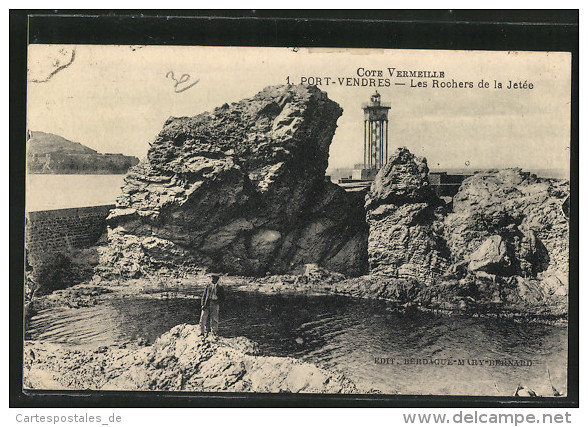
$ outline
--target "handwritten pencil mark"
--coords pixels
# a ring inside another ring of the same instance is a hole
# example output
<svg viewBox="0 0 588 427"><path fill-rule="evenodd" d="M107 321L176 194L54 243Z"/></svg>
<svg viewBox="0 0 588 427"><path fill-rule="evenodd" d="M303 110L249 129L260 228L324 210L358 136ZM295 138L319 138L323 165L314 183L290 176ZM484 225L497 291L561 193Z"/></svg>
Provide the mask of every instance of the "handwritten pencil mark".
<svg viewBox="0 0 588 427"><path fill-rule="evenodd" d="M33 78L28 81L35 83L43 83L47 82L55 75L61 71L68 67L74 62L76 53L75 47L74 49L71 49L71 56L68 62L62 65L59 58L53 59L51 66L55 68L43 79L39 79ZM65 57L67 51L66 49L61 49L57 52Z"/></svg>
<svg viewBox="0 0 588 427"><path fill-rule="evenodd" d="M166 75L166 78L171 78L175 82L174 89L175 93L180 93L184 91L189 89L198 83L201 79L197 79L191 83L183 87L178 87L187 82L192 78L189 74L183 73L179 79L176 79L173 71L169 71Z"/></svg>

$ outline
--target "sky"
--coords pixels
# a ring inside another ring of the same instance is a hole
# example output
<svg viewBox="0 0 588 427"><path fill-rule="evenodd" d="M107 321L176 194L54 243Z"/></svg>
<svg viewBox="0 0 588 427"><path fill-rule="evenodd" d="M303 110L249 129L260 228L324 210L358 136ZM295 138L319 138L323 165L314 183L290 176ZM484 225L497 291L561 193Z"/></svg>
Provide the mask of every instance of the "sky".
<svg viewBox="0 0 588 427"><path fill-rule="evenodd" d="M382 79L388 78L390 86L377 88L384 102L390 103L389 124L389 149L405 146L415 154L426 157L431 168L486 168L519 167L530 170L553 168L569 173L571 57L568 53L541 52L438 51L423 50L268 48L168 46L30 45L27 113L28 129L54 133L102 152L114 152L143 157L169 116L192 116L254 95L268 85L300 83L301 77L322 77L321 88L344 109L330 149L329 169L349 167L363 160L363 114L361 104L368 101L375 88L334 84L338 78L356 77L368 70L382 71ZM396 76L398 70L418 70L443 71L445 75L439 82L472 82L475 88L432 88L432 78L413 78L413 84L427 81L427 87L411 87L411 79ZM533 89L505 89L509 81L533 83ZM490 88L478 88L481 79L489 83ZM494 80L503 83L503 89L494 89ZM394 77L390 77L388 68L395 68ZM325 77L331 77L331 84L325 85Z"/></svg>

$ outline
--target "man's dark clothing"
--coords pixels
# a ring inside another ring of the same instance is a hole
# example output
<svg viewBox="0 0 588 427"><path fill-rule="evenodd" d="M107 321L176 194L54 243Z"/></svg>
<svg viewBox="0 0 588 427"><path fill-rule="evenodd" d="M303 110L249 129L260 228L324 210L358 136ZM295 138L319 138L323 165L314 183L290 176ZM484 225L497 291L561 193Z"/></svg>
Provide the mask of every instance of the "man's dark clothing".
<svg viewBox="0 0 588 427"><path fill-rule="evenodd" d="M210 329L213 334L218 335L219 309L219 305L224 299L224 292L222 287L217 283L211 283L206 285L201 302L202 309L200 321L201 334L206 335L206 328L208 319L210 318Z"/></svg>
<svg viewBox="0 0 588 427"><path fill-rule="evenodd" d="M210 302L222 303L224 299L224 291L221 285L212 283L207 284L202 296L201 305L202 307L206 307Z"/></svg>

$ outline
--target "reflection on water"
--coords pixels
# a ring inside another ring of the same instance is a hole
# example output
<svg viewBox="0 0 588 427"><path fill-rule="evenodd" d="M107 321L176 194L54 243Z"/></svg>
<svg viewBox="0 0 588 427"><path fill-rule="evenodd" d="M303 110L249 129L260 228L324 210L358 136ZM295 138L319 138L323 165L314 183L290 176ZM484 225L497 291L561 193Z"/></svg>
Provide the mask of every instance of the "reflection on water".
<svg viewBox="0 0 588 427"><path fill-rule="evenodd" d="M258 342L263 355L292 356L343 372L362 387L378 389L385 393L428 394L512 395L519 383L532 388L539 394L550 395L551 389L547 373L548 367L554 386L563 393L566 387L567 355L567 328L563 326L518 323L508 320L451 317L440 317L425 313L402 314L394 311L384 302L359 300L333 296L310 297L306 296L272 296L235 292L230 294L221 311L220 334L224 336L244 336ZM179 323L198 323L200 301L191 299L160 300L137 297L111 300L97 307L77 309L48 309L32 318L28 338L67 343L102 345L143 338L150 342ZM531 360L531 366L492 366L488 360ZM450 366L416 364L418 359L464 361L464 366L455 362ZM375 364L375 358L389 358L388 364ZM474 359L482 359L482 365L471 366Z"/></svg>

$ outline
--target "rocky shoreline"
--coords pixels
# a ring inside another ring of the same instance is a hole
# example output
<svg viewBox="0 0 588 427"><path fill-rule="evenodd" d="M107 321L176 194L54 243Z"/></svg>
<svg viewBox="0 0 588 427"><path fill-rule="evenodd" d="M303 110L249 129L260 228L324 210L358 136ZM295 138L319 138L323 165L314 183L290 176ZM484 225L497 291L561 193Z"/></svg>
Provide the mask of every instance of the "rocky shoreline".
<svg viewBox="0 0 588 427"><path fill-rule="evenodd" d="M243 337L229 338L220 337L217 341L206 341L200 336L198 325L180 324L151 343L142 340L114 344L101 347L89 345L71 345L31 340L24 341L24 386L29 389L64 390L140 390L213 392L379 393L367 385L354 383L343 374L289 357L270 357L258 355L255 343ZM457 315L456 322L460 316L498 317L547 324L566 324L566 314L556 315L552 312L523 312L518 306L480 309L480 305L464 305L465 298L457 299L454 304L421 304L413 302L401 303L392 291L389 298L381 293L382 286L372 285L365 278L360 286L358 279L337 281L338 276L316 280L320 270L312 269L312 273L305 276L274 276L259 278L224 276L222 280L228 293L239 292L290 295L337 295L349 298L374 298L391 302L389 310L410 315L412 310L432 311L437 315ZM199 300L203 284L210 280L209 275L188 275L174 281L174 285L162 291L160 278L149 280L142 278L122 282L106 280L82 284L35 299L38 309L61 307L83 308L103 304L114 298L122 300L141 298L170 299L175 298Z"/></svg>
<svg viewBox="0 0 588 427"><path fill-rule="evenodd" d="M228 292L247 292L271 295L314 296L340 296L348 298L373 299L389 302L392 310L404 311L419 310L444 315L456 315L509 318L526 322L557 323L567 322L567 289L560 280L550 286L536 280L524 282L525 289L534 296L534 300L525 301L516 288L517 283L511 283L511 301L492 300L492 294L480 297L479 286L466 281L448 280L426 288L414 280L402 280L372 275L351 278L324 270L315 265L309 265L302 275L275 275L263 277L222 276L222 282ZM160 299L164 300L177 298L199 300L204 287L210 280L210 275L202 273L179 273L169 269L164 276L162 272L134 279L104 278L97 276L91 281L35 298L27 304L27 319L42 310L56 307L77 308L96 306L109 299L122 299L134 297ZM493 287L492 278L481 277L477 280L487 280ZM556 297L558 304L553 303Z"/></svg>
<svg viewBox="0 0 588 427"><path fill-rule="evenodd" d="M180 324L161 336L151 345L126 344L85 349L41 342L27 341L24 348L23 381L24 389L47 390L106 390L218 392L295 393L366 393L341 374L327 371L311 364L287 357L258 356L255 343L243 337L209 339L201 336L197 325Z"/></svg>

